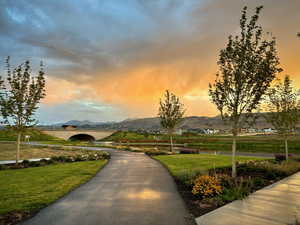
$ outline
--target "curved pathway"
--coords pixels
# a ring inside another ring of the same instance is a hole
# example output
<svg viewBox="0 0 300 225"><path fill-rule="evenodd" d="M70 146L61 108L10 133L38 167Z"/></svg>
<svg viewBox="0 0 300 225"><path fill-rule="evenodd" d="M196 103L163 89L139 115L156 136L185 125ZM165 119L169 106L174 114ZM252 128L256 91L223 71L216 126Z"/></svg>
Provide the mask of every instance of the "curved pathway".
<svg viewBox="0 0 300 225"><path fill-rule="evenodd" d="M167 170L156 161L141 153L126 152L109 149L87 147L87 149L94 150L104 150L111 153L111 160L96 176L87 183L81 186L49 206L43 209L36 215L32 218L20 224L23 225L126 225L190 225L195 224L194 218L188 212L177 190L173 179L169 174Z"/></svg>

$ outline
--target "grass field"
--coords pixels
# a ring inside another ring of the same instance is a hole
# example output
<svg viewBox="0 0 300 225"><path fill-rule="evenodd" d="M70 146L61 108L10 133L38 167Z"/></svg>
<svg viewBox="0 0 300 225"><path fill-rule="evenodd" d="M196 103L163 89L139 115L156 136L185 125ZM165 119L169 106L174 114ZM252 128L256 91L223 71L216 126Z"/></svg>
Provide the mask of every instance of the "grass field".
<svg viewBox="0 0 300 225"><path fill-rule="evenodd" d="M80 153L80 150L68 149L67 147L65 150L61 148L54 148L33 146L27 145L26 144L21 146L20 155L20 159L24 159L43 158L49 158L53 156L72 156L77 154ZM0 143L0 160L15 160L16 154L16 145L13 143Z"/></svg>
<svg viewBox="0 0 300 225"><path fill-rule="evenodd" d="M200 172L205 172L211 169L223 167L231 166L231 156L211 155L188 154L181 154L179 155L170 155L154 156L154 158L158 160L167 167L173 176L179 177L187 173ZM261 158L249 157L237 157L238 161L261 160Z"/></svg>
<svg viewBox="0 0 300 225"><path fill-rule="evenodd" d="M64 195L79 185L87 181L96 174L96 172L106 163L105 159L101 161L93 161L70 163L52 165L43 167L0 171L0 214L3 214L14 211L23 212L21 211L31 212L42 208Z"/></svg>
<svg viewBox="0 0 300 225"><path fill-rule="evenodd" d="M254 136L239 136L237 142L237 150L241 152L270 153L284 153L284 142L282 137L278 135L258 135ZM197 149L205 151L231 151L232 140L232 136L210 135L190 135L186 136L174 135L174 143L185 144L190 148ZM141 133L131 132L117 132L109 137L104 139L109 141L124 142L164 142L168 142L168 136L164 135L154 135ZM300 135L296 135L289 137L289 149L290 153L300 154Z"/></svg>

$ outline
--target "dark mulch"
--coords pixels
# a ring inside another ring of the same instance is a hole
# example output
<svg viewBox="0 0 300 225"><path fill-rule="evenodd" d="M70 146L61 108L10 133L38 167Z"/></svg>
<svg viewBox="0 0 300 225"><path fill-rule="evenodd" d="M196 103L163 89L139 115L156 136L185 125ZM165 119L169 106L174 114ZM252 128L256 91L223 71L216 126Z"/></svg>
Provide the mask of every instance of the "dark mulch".
<svg viewBox="0 0 300 225"><path fill-rule="evenodd" d="M199 199L199 197L192 194L191 189L192 191L192 186L190 185L185 184L185 183L178 179L174 178L175 181L177 185L178 190L184 201L188 209L193 216L198 217L225 205L231 202L232 201L222 202L217 202L214 198L208 199ZM267 186L272 184L285 177L283 176L281 177L277 177L274 179L266 179L262 180L265 182L255 184L255 185L251 191L251 193L252 193ZM238 178L241 178L246 179L250 177L253 179L258 178L262 178L263 176L262 171L258 172L258 171L245 170L242 174L239 174ZM222 168L212 172L217 172L217 173L230 175L231 173L231 169L229 168Z"/></svg>
<svg viewBox="0 0 300 225"><path fill-rule="evenodd" d="M175 181L177 185L178 190L186 205L191 214L193 214L193 216L198 217L207 213L220 207L213 202L209 202L204 200L199 200L199 198L192 194L191 190L192 188L188 186L178 179L175 179Z"/></svg>
<svg viewBox="0 0 300 225"><path fill-rule="evenodd" d="M21 211L23 212L14 211L16 212L10 212L6 214L2 215L0 215L0 225L14 225L32 216L33 213L27 212Z"/></svg>

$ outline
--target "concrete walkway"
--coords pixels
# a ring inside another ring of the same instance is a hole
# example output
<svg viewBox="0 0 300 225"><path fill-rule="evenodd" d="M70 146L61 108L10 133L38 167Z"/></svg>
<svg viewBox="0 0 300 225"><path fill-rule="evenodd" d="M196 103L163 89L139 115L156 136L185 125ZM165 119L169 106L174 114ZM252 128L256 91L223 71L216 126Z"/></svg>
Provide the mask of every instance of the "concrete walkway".
<svg viewBox="0 0 300 225"><path fill-rule="evenodd" d="M0 163L0 165L2 165L15 164L16 162L16 160L1 160ZM31 162L35 161L39 161L43 159L49 160L51 158L36 158L34 159L29 159L27 160ZM19 163L22 163L23 162L22 158L20 161L19 159Z"/></svg>
<svg viewBox="0 0 300 225"><path fill-rule="evenodd" d="M190 215L185 207L184 203L177 191L174 181L164 167L144 154L105 149L111 153L111 160L96 176L87 183L81 186L51 205L45 208L32 218L20 224L23 225L176 225L190 225L195 224L195 221ZM101 150L101 148L86 148L93 150Z"/></svg>
<svg viewBox="0 0 300 225"><path fill-rule="evenodd" d="M282 180L270 186L256 192L244 200L235 201L218 209L196 219L198 225L284 225L295 224L296 218L300 221L300 172L292 176Z"/></svg>

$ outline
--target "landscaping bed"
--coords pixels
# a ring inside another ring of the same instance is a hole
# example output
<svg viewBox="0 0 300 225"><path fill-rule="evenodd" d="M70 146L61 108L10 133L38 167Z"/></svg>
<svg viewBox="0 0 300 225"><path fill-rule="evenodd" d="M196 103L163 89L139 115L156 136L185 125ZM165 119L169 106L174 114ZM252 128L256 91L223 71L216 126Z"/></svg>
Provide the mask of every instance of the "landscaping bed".
<svg viewBox="0 0 300 225"><path fill-rule="evenodd" d="M54 164L65 163L78 162L85 161L106 160L110 158L110 156L107 152L99 151L77 151L73 153L75 154L69 155L62 155L52 156L51 158L47 159L42 159L39 161L34 161L24 160L18 164L14 164L0 165L0 170L15 169L20 169L33 167L37 167L49 165Z"/></svg>
<svg viewBox="0 0 300 225"><path fill-rule="evenodd" d="M0 171L0 194L0 225L13 225L35 214L37 211L53 202L69 192L81 184L85 183L90 179L106 164L107 160L99 160L95 161L91 161L68 163L62 163L36 168L28 168L15 170L11 169L3 171Z"/></svg>
<svg viewBox="0 0 300 225"><path fill-rule="evenodd" d="M175 182L177 183L178 189L191 213L196 217L203 215L232 201L245 198L247 195L276 182L299 171L300 171L300 164L299 159L293 159L288 162L271 160L252 159L248 157L238 157L239 162L237 166L238 175L236 179L231 178L230 157L224 156L212 156L190 155L176 155L174 156L155 156L154 158L162 162L169 170L174 177Z"/></svg>

